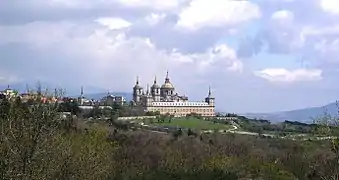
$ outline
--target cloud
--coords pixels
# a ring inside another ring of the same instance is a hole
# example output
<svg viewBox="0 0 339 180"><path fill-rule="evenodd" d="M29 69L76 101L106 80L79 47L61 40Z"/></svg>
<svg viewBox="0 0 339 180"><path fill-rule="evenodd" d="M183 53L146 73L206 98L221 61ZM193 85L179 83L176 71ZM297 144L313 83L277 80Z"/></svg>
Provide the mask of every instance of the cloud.
<svg viewBox="0 0 339 180"><path fill-rule="evenodd" d="M140 8L141 7L148 8L152 8L156 10L168 10L175 9L179 7L184 3L188 2L188 0L174 0L168 1L150 0L114 0L116 1L123 6Z"/></svg>
<svg viewBox="0 0 339 180"><path fill-rule="evenodd" d="M235 25L239 23L248 21L260 17L260 8L254 4L249 1L242 1L222 0L224 1L216 0L212 0L208 1L202 0L192 0L188 7L184 8L179 14L179 20L177 23L177 28L192 30L197 30L206 27L220 27Z"/></svg>
<svg viewBox="0 0 339 180"><path fill-rule="evenodd" d="M93 81L99 87L121 88L121 90L127 91L133 83L134 77L138 75L147 79L153 79L153 76L162 74L168 69L173 72L177 72L173 76L177 78L187 73L193 78L195 74L203 74L219 68L223 69L227 72L242 72L242 62L236 56L235 50L229 47L225 44L218 44L201 53L183 53L179 51L170 51L158 48L155 43L148 38L129 36L125 33L129 29L117 29L126 25L125 21L119 18L101 19L100 17L99 23L80 25L71 22L47 23L45 22L33 23L22 26L2 27L2 34L7 35L0 38L6 39L2 43L24 43L30 45L32 53L41 54L34 59L41 64L36 66L47 66L54 61L72 68L72 77L77 79L77 85L84 84L91 84ZM63 67L51 66L49 70L43 70L37 73L34 69L28 70L31 75L38 77L38 75L44 72L50 72L45 76L51 79L58 79L58 76L67 76L71 74L49 74L53 72L63 71L69 68ZM59 55L44 60L43 54L54 53ZM118 77L124 73L124 79L115 79L113 84L111 78ZM75 31L80 32L74 34Z"/></svg>
<svg viewBox="0 0 339 180"><path fill-rule="evenodd" d="M166 17L166 14L164 13L159 14L157 13L152 13L148 15L148 17L147 15L145 19L147 23L151 25L155 25L159 23L161 21Z"/></svg>
<svg viewBox="0 0 339 180"><path fill-rule="evenodd" d="M21 79L13 75L10 75L6 73L5 74L3 70L0 75L0 85L6 85L14 83L17 83L21 81Z"/></svg>
<svg viewBox="0 0 339 180"><path fill-rule="evenodd" d="M274 68L270 69L266 69L256 72L255 74L260 77L272 82L276 82L293 83L303 81L318 81L322 79L322 71L318 69L301 69L289 70L281 68Z"/></svg>
<svg viewBox="0 0 339 180"><path fill-rule="evenodd" d="M293 21L294 17L294 16L293 12L286 10L281 10L274 12L271 17L274 20L280 22L278 21L283 22L285 21L289 22Z"/></svg>
<svg viewBox="0 0 339 180"><path fill-rule="evenodd" d="M339 3L338 1L328 0L320 0L321 7L322 7L325 12L328 12L332 14L339 14Z"/></svg>
<svg viewBox="0 0 339 180"><path fill-rule="evenodd" d="M339 54L333 49L337 48L337 42L339 41L338 24L339 26L338 16L334 13L337 6L335 2L336 1L318 0L307 1L303 0L296 1L287 2L270 1L266 8L277 9L271 13L265 13L271 17L262 22L263 26L259 28L257 32L254 36L245 38L239 45L238 54L239 57L252 57L261 53L282 54L292 55L296 57L301 57L304 61L309 63L313 68L319 68L330 67L334 63L339 64L337 60ZM305 7L301 10L293 7ZM275 6L271 4L275 3L280 4ZM330 7L334 9L329 10Z"/></svg>
<svg viewBox="0 0 339 180"><path fill-rule="evenodd" d="M137 75L144 86L153 82L153 78L156 74L161 84L167 70L169 70L171 79L179 93L188 94L191 100L199 100L206 95L209 84L215 90L218 109L228 111L271 111L317 105L336 99L339 88L336 82L339 68L338 58L339 26L338 15L335 11L335 5L322 5L320 0L291 0L225 1L181 0L162 1L158 0L100 0L96 1L84 0L28 0L23 3L18 0L5 0L0 9L0 75L2 83L15 82L27 82L34 85L38 80L67 88L75 94L80 86L91 87L97 91L123 91L130 92ZM308 94L316 98L309 104L302 103L305 88ZM282 96L291 97L289 101L281 101ZM293 59L305 61L306 67ZM276 84L285 84L277 87ZM326 95L320 96L324 91Z"/></svg>
<svg viewBox="0 0 339 180"><path fill-rule="evenodd" d="M47 1L35 0L31 0L31 1L30 5L34 7L47 7L45 6L62 8L83 9L89 9L107 6L111 6L118 5L122 7L133 8L147 8L155 10L171 10L180 7L181 4L186 2L188 0L174 0L163 2L165 1L153 0L102 0L96 1L84 0L53 0Z"/></svg>
<svg viewBox="0 0 339 180"><path fill-rule="evenodd" d="M105 17L107 18L100 18L96 20L98 22L103 25L108 27L111 31L112 30L120 29L128 27L132 25L133 24L121 18L109 17Z"/></svg>

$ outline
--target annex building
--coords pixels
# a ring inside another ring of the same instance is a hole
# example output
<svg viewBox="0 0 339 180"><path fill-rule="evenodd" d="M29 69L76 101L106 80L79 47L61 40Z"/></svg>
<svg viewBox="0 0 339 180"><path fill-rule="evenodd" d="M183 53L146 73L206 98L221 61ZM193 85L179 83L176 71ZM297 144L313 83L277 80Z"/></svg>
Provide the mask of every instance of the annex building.
<svg viewBox="0 0 339 180"><path fill-rule="evenodd" d="M211 90L209 87L208 96L203 100L205 101L199 102L189 101L187 96L182 96L177 93L176 92L174 87L170 80L169 76L167 71L167 73L164 84L159 86L155 77L153 84L150 88L147 86L146 92L139 82L139 78L137 78L135 86L133 88L133 102L137 105L139 105L143 107L145 111L160 112L160 114L170 114L178 117L193 113L199 114L206 117L215 116L215 99L212 95Z"/></svg>

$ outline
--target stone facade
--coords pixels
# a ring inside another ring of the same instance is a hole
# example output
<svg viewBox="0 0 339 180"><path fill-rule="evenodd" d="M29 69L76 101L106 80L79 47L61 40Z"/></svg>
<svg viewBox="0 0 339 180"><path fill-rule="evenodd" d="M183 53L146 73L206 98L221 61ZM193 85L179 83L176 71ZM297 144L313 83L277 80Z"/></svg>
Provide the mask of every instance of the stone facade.
<svg viewBox="0 0 339 180"><path fill-rule="evenodd" d="M145 111L160 112L160 114L170 114L178 117L183 116L194 113L199 114L206 117L215 116L215 98L212 96L210 88L208 95L203 102L195 102L189 101L187 96L182 96L175 92L175 89L169 78L168 71L164 83L162 86L157 85L157 81L155 77L154 82L150 89L147 86L146 93L141 85L140 86L138 77L134 87L133 88L133 102L137 105L144 106Z"/></svg>

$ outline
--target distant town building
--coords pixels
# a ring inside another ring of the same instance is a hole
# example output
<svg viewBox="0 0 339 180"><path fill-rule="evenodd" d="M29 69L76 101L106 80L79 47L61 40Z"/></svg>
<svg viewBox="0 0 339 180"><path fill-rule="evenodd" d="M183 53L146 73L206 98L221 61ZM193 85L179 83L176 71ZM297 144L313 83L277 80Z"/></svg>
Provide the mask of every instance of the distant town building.
<svg viewBox="0 0 339 180"><path fill-rule="evenodd" d="M167 73L164 84L161 86L158 85L155 77L154 82L150 89L147 86L146 93L143 88L139 83L139 78L137 78L135 86L133 88L133 102L137 105L139 105L143 107L145 111L158 112L161 114L170 114L178 117L183 116L194 113L201 115L206 117L215 116L215 99L212 95L211 90L209 87L208 95L203 102L196 102L188 101L188 97L179 95L175 91L175 89L169 78L168 71Z"/></svg>
<svg viewBox="0 0 339 180"><path fill-rule="evenodd" d="M94 100L91 100L84 97L84 90L82 86L81 89L81 93L77 100L77 102L79 105L80 106L93 106L95 104Z"/></svg>
<svg viewBox="0 0 339 180"><path fill-rule="evenodd" d="M126 103L126 101L125 97L121 96L115 96L108 93L107 95L101 98L101 100L88 99L85 97L84 96L84 90L82 86L81 88L81 93L79 97L77 98L77 102L81 108L86 109L91 109L96 105L100 106L99 108L103 107L108 108L116 103L117 104L122 105Z"/></svg>
<svg viewBox="0 0 339 180"><path fill-rule="evenodd" d="M15 90L10 88L9 84L7 88L7 89L4 90L0 92L1 96L6 98L10 99L14 97L17 97L18 96L18 92Z"/></svg>
<svg viewBox="0 0 339 180"><path fill-rule="evenodd" d="M124 105L126 103L126 99L122 96L116 96L108 94L107 96L103 97L100 101L100 106L111 106L115 104L122 105Z"/></svg>

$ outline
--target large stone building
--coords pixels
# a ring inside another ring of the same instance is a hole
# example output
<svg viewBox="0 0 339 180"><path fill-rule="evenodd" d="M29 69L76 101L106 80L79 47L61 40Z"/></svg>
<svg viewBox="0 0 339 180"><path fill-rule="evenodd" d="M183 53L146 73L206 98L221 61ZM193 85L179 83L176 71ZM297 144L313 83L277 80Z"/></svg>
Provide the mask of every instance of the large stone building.
<svg viewBox="0 0 339 180"><path fill-rule="evenodd" d="M195 102L189 101L187 96L181 96L176 93L173 85L170 81L169 75L167 71L167 73L164 84L161 86L158 85L155 77L154 82L150 88L147 86L146 92L144 89L139 83L138 77L136 83L133 89L133 99L134 103L143 107L144 107L145 111L160 112L160 114L170 114L178 117L183 116L194 113L199 114L203 116L215 116L215 99L211 93L211 89L209 89L208 95L203 102Z"/></svg>

